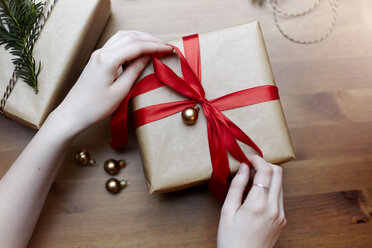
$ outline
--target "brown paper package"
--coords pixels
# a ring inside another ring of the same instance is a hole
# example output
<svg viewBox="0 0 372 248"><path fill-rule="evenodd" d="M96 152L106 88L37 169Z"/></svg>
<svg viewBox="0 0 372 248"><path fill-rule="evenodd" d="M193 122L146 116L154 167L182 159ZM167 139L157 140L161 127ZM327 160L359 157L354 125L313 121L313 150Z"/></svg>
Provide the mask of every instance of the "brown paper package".
<svg viewBox="0 0 372 248"><path fill-rule="evenodd" d="M39 37L35 44L33 54L36 60L42 62L42 68L39 77L39 93L35 94L33 88L28 85L19 78L5 106L5 116L32 128L39 129L51 111L59 104L78 77L85 65L101 34L110 14L110 0L60 0L56 4ZM0 46L0 97L2 97L14 69L14 65L11 62L11 54ZM48 0L46 6L49 6L51 0Z"/></svg>
<svg viewBox="0 0 372 248"><path fill-rule="evenodd" d="M207 181L212 173L207 134L207 126L205 116L201 112L196 124L192 126L185 125L181 117L181 112L168 117L137 128L136 133L138 139L145 175L150 193L165 193L193 186ZM207 99L211 99L244 89L264 85L275 85L259 23L257 21L247 24L207 33L199 34L201 53L202 75L202 84L205 90ZM294 159L294 153L280 101L278 100L225 111L222 112L243 130L261 149L266 160L272 163L281 163ZM134 98L133 103L134 110L151 105L186 99L168 87L162 87ZM178 57L172 55L161 60L179 75L181 74ZM239 163L229 155L230 169L233 174L237 171ZM245 154L253 154L254 150L239 142ZM183 50L182 38L169 42ZM154 72L151 63L142 74L141 78Z"/></svg>

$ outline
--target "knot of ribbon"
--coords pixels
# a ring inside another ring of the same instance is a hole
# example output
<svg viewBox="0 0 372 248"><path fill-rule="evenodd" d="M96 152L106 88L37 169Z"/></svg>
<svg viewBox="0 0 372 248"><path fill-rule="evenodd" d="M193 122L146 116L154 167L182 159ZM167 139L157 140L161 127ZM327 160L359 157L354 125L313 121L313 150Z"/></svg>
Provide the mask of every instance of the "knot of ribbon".
<svg viewBox="0 0 372 248"><path fill-rule="evenodd" d="M200 104L207 121L207 129L211 163L213 168L209 184L209 188L219 199L223 200L226 197L228 181L230 173L229 163L227 152L238 161L251 166L251 164L239 145L237 140L247 145L256 151L262 157L263 155L259 147L236 125L222 113L222 111L279 99L277 86L267 85L255 87L239 91L209 100L205 98L205 92L201 82L201 70L200 47L198 35L183 37L184 48L186 59L178 48L172 45L175 51L179 56L183 78L179 76L157 58L152 56L154 73L145 77L136 84L131 90L128 95L113 114L111 122L112 148L118 148L128 143L127 122L127 115L129 99L153 90L163 86L167 86L189 99L187 100L165 103L144 107L133 112L134 116L134 125L136 128L182 111L186 108Z"/></svg>

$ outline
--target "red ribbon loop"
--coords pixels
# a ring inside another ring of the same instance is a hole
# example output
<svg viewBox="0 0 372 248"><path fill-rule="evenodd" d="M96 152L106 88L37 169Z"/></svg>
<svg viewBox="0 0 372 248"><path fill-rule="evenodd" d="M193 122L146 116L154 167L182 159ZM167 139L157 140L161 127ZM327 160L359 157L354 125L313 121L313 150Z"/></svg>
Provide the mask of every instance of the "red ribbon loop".
<svg viewBox="0 0 372 248"><path fill-rule="evenodd" d="M251 88L232 93L215 99L209 100L205 99L205 92L201 83L201 69L200 48L198 35L192 35L183 38L186 59L177 47L172 46L179 57L183 76L183 79L177 75L157 58L153 57L154 73L145 77L133 87L126 98L112 116L111 127L112 138L111 147L117 148L127 144L128 140L127 127L127 112L129 99L165 85L190 99L186 100L159 104L142 108L134 111L135 128L161 119L179 112L188 107L193 106L198 103L201 104L203 111L207 121L207 126L210 155L213 170L209 184L210 189L221 201L225 198L227 191L228 178L230 174L229 163L227 153L228 151L237 161L252 165L237 142L238 140L256 150L260 156L264 156L256 144L237 126L220 111L222 111L279 99L278 90L276 86L268 85Z"/></svg>

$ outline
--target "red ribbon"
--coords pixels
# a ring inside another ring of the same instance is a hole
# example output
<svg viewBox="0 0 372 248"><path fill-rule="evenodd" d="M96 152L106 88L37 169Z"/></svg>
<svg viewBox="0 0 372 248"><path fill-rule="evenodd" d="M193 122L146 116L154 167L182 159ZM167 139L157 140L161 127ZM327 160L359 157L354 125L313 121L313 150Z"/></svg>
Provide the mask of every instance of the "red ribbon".
<svg viewBox="0 0 372 248"><path fill-rule="evenodd" d="M114 149L120 147L128 143L127 123L127 115L129 99L165 85L190 99L186 100L159 104L142 108L134 111L135 126L136 128L172 115L181 111L187 107L193 106L199 103L202 107L207 123L208 137L210 154L213 170L209 183L209 188L219 199L223 200L227 192L228 178L230 174L229 163L227 153L228 151L238 162L243 162L250 166L252 165L241 149L237 141L238 140L249 146L255 150L262 156L262 152L256 144L237 126L220 111L222 111L279 99L278 90L276 86L266 85L243 90L210 100L206 100L204 90L201 84L201 69L200 48L198 34L189 36L183 38L184 48L187 60L176 46L172 46L178 55L180 59L183 78L176 75L169 67L164 64L157 58L153 56L154 73L145 77L132 88L128 95L112 116L111 127L112 140L111 145Z"/></svg>

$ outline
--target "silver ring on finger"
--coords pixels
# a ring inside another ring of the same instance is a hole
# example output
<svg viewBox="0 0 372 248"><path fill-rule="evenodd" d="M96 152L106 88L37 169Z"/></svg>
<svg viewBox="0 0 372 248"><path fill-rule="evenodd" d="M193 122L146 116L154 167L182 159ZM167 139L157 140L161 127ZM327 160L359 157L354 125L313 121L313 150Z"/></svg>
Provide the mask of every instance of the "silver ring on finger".
<svg viewBox="0 0 372 248"><path fill-rule="evenodd" d="M265 193L268 193L269 189L269 187L265 186L265 185L257 183L254 183L253 186L255 186L260 187L264 189Z"/></svg>

